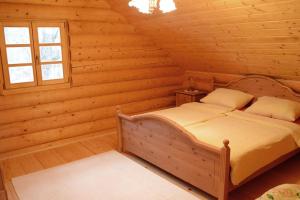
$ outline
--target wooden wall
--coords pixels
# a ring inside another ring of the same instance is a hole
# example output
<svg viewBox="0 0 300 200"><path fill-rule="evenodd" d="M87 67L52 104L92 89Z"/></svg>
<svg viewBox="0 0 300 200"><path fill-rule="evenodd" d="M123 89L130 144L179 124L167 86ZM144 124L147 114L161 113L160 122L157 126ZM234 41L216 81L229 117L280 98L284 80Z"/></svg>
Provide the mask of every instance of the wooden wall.
<svg viewBox="0 0 300 200"><path fill-rule="evenodd" d="M180 84L182 71L176 67L166 52L156 46L146 37L138 33L134 27L128 23L124 17L111 9L110 5L104 0L0 0L0 19L34 19L45 20L64 19L68 20L69 30L72 71L72 88L5 96L0 96L0 153L78 136L93 134L104 134L105 130L109 130L115 127L115 106L121 103L125 112L130 113L140 112L174 105L174 91Z"/></svg>
<svg viewBox="0 0 300 200"><path fill-rule="evenodd" d="M162 47L170 52L174 60L179 64L189 70L196 70L210 72L233 74L262 74L269 75L286 79L294 79L299 80L300 72L300 0L175 0L178 9L174 12L166 14L150 15L149 16L138 13L133 7L129 9L127 5L128 0L110 0L114 9L118 10L122 13L141 30L153 38Z"/></svg>

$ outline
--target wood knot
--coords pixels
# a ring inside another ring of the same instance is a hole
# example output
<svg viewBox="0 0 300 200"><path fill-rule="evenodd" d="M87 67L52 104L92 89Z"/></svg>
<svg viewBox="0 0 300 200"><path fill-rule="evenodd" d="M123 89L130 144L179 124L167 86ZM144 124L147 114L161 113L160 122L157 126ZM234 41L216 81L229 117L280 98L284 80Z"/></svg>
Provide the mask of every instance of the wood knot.
<svg viewBox="0 0 300 200"><path fill-rule="evenodd" d="M116 108L117 113L121 113L121 106L119 105L117 105Z"/></svg>

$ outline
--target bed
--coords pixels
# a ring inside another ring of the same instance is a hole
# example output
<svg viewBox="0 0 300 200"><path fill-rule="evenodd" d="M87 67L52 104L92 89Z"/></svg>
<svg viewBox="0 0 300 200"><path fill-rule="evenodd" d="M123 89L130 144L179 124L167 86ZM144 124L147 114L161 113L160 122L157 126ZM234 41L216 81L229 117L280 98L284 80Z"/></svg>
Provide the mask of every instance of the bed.
<svg viewBox="0 0 300 200"><path fill-rule="evenodd" d="M7 197L4 185L4 180L3 175L0 167L0 200L6 200L7 198Z"/></svg>
<svg viewBox="0 0 300 200"><path fill-rule="evenodd" d="M191 123L191 120L180 122L161 116L165 113L151 113L133 116L128 116L121 113L119 108L117 118L118 123L119 145L119 150L132 153L210 194L221 200L226 200L230 191L234 189L299 152L299 148L295 142L299 134L299 126L295 124L288 122L289 124L274 123L273 119L267 120L238 111L230 112L226 111L222 112L218 111L210 116L206 112L202 120ZM250 93L257 97L266 95L279 97L289 99L296 101L300 101L299 95L275 80L264 76L248 76L228 84L225 88L236 89ZM248 146L239 144L239 131L250 137L255 138L250 132L242 131L248 126L252 126L255 124L264 137L263 141L278 141L273 143L267 142L262 142L250 141ZM196 134L202 131L213 133L214 141ZM247 168L247 160L254 158L260 161L251 168ZM246 158L239 155L237 148L244 148L242 152L247 152ZM268 154L268 160L256 155ZM228 138L224 139L224 132ZM284 151L278 151L278 149L284 149ZM201 110L202 114L207 111ZM225 128L231 126L230 130ZM270 134L272 131L277 134ZM230 146L230 139L232 143Z"/></svg>
<svg viewBox="0 0 300 200"><path fill-rule="evenodd" d="M183 126L183 127L192 125L198 123L204 122L220 117L225 116L225 113L231 112L233 110L232 109L228 107L210 104L208 104L197 102L193 102L191 103L187 103L182 105L178 107L160 110L147 113L144 114L136 115L136 117L141 117L145 115L150 116L158 117L162 118L166 118L166 120L170 120L177 123L178 125Z"/></svg>

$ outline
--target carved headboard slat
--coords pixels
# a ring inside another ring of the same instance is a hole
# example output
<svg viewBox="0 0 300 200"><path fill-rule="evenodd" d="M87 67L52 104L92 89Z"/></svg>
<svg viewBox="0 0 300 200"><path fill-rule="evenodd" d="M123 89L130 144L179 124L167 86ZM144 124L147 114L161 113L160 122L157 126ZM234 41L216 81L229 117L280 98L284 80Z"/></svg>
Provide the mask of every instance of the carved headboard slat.
<svg viewBox="0 0 300 200"><path fill-rule="evenodd" d="M265 76L255 75L250 75L231 82L226 85L225 88L234 89L240 90L254 95L255 97L266 96L273 96L281 98L283 98L300 102L300 94L296 93L292 89L288 87L276 80Z"/></svg>

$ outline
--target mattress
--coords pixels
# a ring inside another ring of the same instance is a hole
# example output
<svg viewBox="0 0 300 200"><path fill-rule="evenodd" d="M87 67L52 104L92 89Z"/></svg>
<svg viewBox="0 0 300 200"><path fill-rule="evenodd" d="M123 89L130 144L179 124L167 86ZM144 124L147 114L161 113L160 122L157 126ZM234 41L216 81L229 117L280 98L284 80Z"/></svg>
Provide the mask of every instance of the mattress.
<svg viewBox="0 0 300 200"><path fill-rule="evenodd" d="M204 122L215 118L222 117L223 117L225 113L232 111L232 108L217 105L201 103L194 102L190 103L184 104L178 107L167 109L151 112L142 115L154 115L160 117L166 118L184 127L185 126L191 125L197 123Z"/></svg>
<svg viewBox="0 0 300 200"><path fill-rule="evenodd" d="M225 114L225 116L214 118L203 123L196 123L183 126L199 140L218 147L222 147L224 138L230 140L231 156L231 180L234 185L237 185L258 170L263 167L282 156L300 147L300 126L294 123L251 114L240 111L233 111Z"/></svg>

